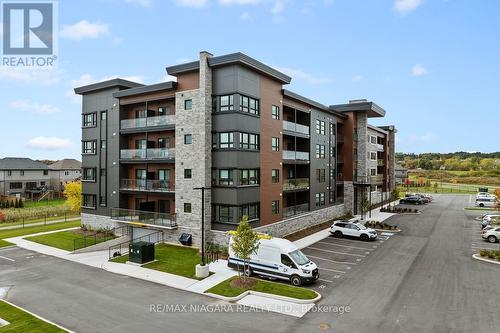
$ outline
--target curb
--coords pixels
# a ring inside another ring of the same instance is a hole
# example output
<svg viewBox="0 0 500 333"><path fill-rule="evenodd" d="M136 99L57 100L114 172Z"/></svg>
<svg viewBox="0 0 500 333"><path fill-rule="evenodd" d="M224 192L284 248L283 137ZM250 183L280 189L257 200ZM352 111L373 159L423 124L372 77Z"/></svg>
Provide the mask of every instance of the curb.
<svg viewBox="0 0 500 333"><path fill-rule="evenodd" d="M76 333L59 325L31 312L6 300L1 300L9 305L14 307L20 310L25 312L34 317L45 322L58 328L69 333Z"/></svg>
<svg viewBox="0 0 500 333"><path fill-rule="evenodd" d="M500 265L500 261L492 259L486 258L481 257L479 254L474 254L473 253L472 258L477 260L494 264Z"/></svg>
<svg viewBox="0 0 500 333"><path fill-rule="evenodd" d="M298 299L289 297L266 293L251 290L247 290L239 295L238 296L228 297L216 294L206 292L202 294L223 300L229 302L236 302L249 295L252 295L264 297L298 304L309 304L318 302L322 297L318 292L314 291L318 296L313 299Z"/></svg>
<svg viewBox="0 0 500 333"><path fill-rule="evenodd" d="M382 229L372 228L372 229L377 231L380 232L396 233L398 233L402 231L399 229L394 230Z"/></svg>

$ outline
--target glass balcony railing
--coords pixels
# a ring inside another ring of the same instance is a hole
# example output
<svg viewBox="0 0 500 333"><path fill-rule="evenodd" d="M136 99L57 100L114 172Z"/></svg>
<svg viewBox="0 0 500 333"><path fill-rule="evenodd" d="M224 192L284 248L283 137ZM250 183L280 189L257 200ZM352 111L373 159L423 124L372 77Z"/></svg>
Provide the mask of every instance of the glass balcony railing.
<svg viewBox="0 0 500 333"><path fill-rule="evenodd" d="M157 180L135 179L120 179L120 190L138 191L159 192L173 192L174 188L170 186L170 180Z"/></svg>
<svg viewBox="0 0 500 333"><path fill-rule="evenodd" d="M120 150L120 159L125 160L171 160L175 159L175 148L149 148L147 149L124 149Z"/></svg>
<svg viewBox="0 0 500 333"><path fill-rule="evenodd" d="M295 151L284 150L283 153L283 159L288 160L298 160L309 161L309 152L305 152Z"/></svg>
<svg viewBox="0 0 500 333"><path fill-rule="evenodd" d="M283 217L286 218L301 214L307 213L309 210L309 204L307 203L303 203L305 204L301 204L293 206L285 207L283 210Z"/></svg>
<svg viewBox="0 0 500 333"><path fill-rule="evenodd" d="M309 187L309 178L298 178L294 179L285 179L283 183L283 190L288 191L286 190L291 190L308 189Z"/></svg>
<svg viewBox="0 0 500 333"><path fill-rule="evenodd" d="M134 129L138 128L151 127L171 125L175 125L175 115L165 115L163 116L159 116L143 118L127 119L121 120L120 125L120 129Z"/></svg>
<svg viewBox="0 0 500 333"><path fill-rule="evenodd" d="M151 212L135 210L118 208L111 208L111 219L126 223L142 223L148 225L162 226L169 228L173 228L177 227L176 219L174 214L166 213Z"/></svg>
<svg viewBox="0 0 500 333"><path fill-rule="evenodd" d="M309 130L309 126L304 125L292 122L284 121L283 122L283 129L286 130L303 134L308 135L310 134Z"/></svg>

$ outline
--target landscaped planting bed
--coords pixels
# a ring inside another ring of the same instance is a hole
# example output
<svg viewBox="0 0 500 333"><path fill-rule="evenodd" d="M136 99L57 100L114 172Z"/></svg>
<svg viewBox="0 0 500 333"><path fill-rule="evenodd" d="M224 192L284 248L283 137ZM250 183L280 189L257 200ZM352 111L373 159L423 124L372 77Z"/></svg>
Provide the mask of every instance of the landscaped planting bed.
<svg viewBox="0 0 500 333"><path fill-rule="evenodd" d="M481 257L495 260L500 261L500 250L493 250L482 249L479 253Z"/></svg>

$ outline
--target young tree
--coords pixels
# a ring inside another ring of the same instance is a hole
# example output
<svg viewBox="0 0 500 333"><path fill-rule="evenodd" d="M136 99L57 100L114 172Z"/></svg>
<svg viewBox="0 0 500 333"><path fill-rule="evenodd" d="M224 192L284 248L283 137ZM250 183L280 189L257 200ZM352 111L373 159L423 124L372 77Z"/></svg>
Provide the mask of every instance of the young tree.
<svg viewBox="0 0 500 333"><path fill-rule="evenodd" d="M23 199L20 199L19 202L19 208L24 208L24 203Z"/></svg>
<svg viewBox="0 0 500 333"><path fill-rule="evenodd" d="M82 205L82 186L81 181L74 181L66 184L64 190L64 195L67 199L66 203L70 208L73 211L79 211Z"/></svg>
<svg viewBox="0 0 500 333"><path fill-rule="evenodd" d="M391 195L391 202L393 203L397 200L399 199L400 192L398 188L396 187L392 190Z"/></svg>
<svg viewBox="0 0 500 333"><path fill-rule="evenodd" d="M14 207L17 208L19 208L19 200L16 198Z"/></svg>
<svg viewBox="0 0 500 333"><path fill-rule="evenodd" d="M359 203L361 211L362 220L365 218L366 214L370 209L370 203L368 199L368 197L365 192L362 197L360 203Z"/></svg>
<svg viewBox="0 0 500 333"><path fill-rule="evenodd" d="M438 183L436 182L433 183L434 191L436 194L438 190Z"/></svg>
<svg viewBox="0 0 500 333"><path fill-rule="evenodd" d="M248 216L244 215L241 219L237 229L232 239L231 247L233 251L237 257L243 260L244 264L243 269L245 273L243 279L244 283L246 283L246 272L250 273L249 268L247 272L248 261L250 258L251 254L257 250L259 245L259 239L257 234L248 223Z"/></svg>

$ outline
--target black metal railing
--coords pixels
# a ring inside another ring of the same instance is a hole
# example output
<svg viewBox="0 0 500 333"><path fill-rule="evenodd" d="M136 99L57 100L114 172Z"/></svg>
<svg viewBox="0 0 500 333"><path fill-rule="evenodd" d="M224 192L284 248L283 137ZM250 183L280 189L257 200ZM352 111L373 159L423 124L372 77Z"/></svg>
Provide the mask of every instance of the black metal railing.
<svg viewBox="0 0 500 333"><path fill-rule="evenodd" d="M129 246L131 243L142 242L146 242L155 244L162 243L164 239L162 231L156 231L149 234L139 237L114 245L110 246L108 250L108 259L119 257L125 255L129 253Z"/></svg>
<svg viewBox="0 0 500 333"><path fill-rule="evenodd" d="M170 186L170 180L160 180L138 179L120 179L120 190L140 191L163 192L174 192L174 188Z"/></svg>
<svg viewBox="0 0 500 333"><path fill-rule="evenodd" d="M116 227L112 229L100 230L96 231L92 234L80 238L74 239L73 243L73 251L74 251L91 246L113 239L117 237L125 236L130 234L130 226L119 226L121 227Z"/></svg>
<svg viewBox="0 0 500 333"><path fill-rule="evenodd" d="M152 212L118 208L111 208L111 218L118 221L122 222L133 223L140 223L173 228L177 226L175 214L165 213Z"/></svg>

